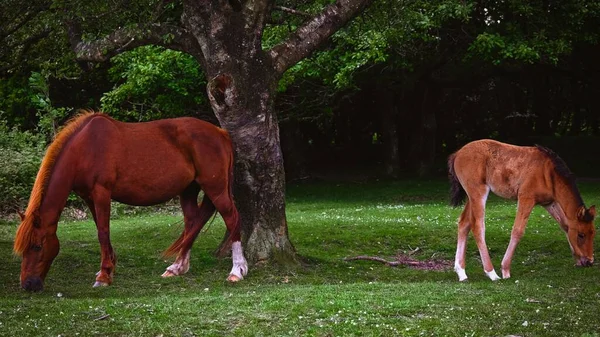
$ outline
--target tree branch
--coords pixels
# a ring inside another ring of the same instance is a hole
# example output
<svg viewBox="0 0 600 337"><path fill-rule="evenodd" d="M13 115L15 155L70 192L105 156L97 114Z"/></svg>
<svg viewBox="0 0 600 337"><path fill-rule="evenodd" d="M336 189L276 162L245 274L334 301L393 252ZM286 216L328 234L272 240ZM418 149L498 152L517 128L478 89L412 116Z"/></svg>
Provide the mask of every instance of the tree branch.
<svg viewBox="0 0 600 337"><path fill-rule="evenodd" d="M252 56L257 54L257 53L262 51L262 33L266 24L270 9L274 1L272 0L251 0L246 2L243 12L246 19L246 26L251 32L250 36L254 36L250 43L253 47L251 51Z"/></svg>
<svg viewBox="0 0 600 337"><path fill-rule="evenodd" d="M0 74L4 74L10 70L17 67L23 60L24 57L31 47L35 45L38 42L50 35L53 29L49 28L44 29L44 30L29 37L24 41L20 43L20 49L16 47L11 45L7 46L7 49L13 53L14 57L13 61L6 65L0 67ZM0 53L0 57L4 58L4 54ZM15 50L19 51L15 54Z"/></svg>
<svg viewBox="0 0 600 337"><path fill-rule="evenodd" d="M450 268L452 264L451 261L434 259L426 260L417 260L412 258L411 256L416 250L408 254L400 254L396 256L396 260L389 261L387 259L375 256L362 256L350 257L344 258L344 261L364 260L373 261L379 262L391 267L404 266L408 266L416 269L427 270L446 270Z"/></svg>
<svg viewBox="0 0 600 337"><path fill-rule="evenodd" d="M288 37L286 41L272 48L269 52L272 59L276 71L281 74L294 64L307 57L313 52L334 33L362 11L365 7L371 4L374 0L338 0L334 3L326 7L323 12L307 22Z"/></svg>
<svg viewBox="0 0 600 337"><path fill-rule="evenodd" d="M66 22L70 44L76 54L79 61L103 62L120 53L145 45L157 45L172 49L186 52L195 55L196 49L193 36L180 27L171 24L159 23L154 23L146 25L137 25L128 27L120 28L103 38L93 41L83 41L81 29L77 22Z"/></svg>
<svg viewBox="0 0 600 337"><path fill-rule="evenodd" d="M306 12L301 11L286 7L280 6L274 6L274 9L277 10L287 13L300 16L307 17L311 17L312 19L312 15Z"/></svg>
<svg viewBox="0 0 600 337"><path fill-rule="evenodd" d="M30 23L37 15L46 10L50 8L50 4L45 4L45 5L34 8L26 12L19 22L13 23L6 25L9 29L0 31L0 41L3 40L20 29L25 25ZM18 21L20 19L15 17L14 21Z"/></svg>

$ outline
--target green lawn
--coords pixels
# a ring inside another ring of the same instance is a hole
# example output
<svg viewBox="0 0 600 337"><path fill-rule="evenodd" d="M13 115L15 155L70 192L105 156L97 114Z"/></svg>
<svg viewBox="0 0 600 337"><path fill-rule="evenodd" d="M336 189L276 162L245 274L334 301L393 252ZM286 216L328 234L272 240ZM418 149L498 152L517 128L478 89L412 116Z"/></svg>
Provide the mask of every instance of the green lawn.
<svg viewBox="0 0 600 337"><path fill-rule="evenodd" d="M469 239L467 267L469 282L459 283L453 271L424 271L403 267L392 268L374 261L344 261L345 256L370 255L392 259L396 253L419 249L416 259L453 259L456 241L456 221L461 209L448 207L448 185L445 180L356 183L323 183L288 186L287 209L290 236L305 265L293 268L268 266L252 267L245 281L232 285L224 281L232 265L229 259L219 260L212 255L223 235L224 227L219 218L200 236L193 249L190 272L182 277L163 279L159 276L169 264L159 256L182 231L181 216L167 211L129 215L119 214L112 222L112 240L119 260L112 287L92 289L92 285L99 266L99 247L93 222L65 220L58 225L61 250L46 280L44 293L29 293L19 290L20 260L12 255L12 240L17 224L0 222L0 336L373 336L600 336L600 267L575 268L565 236L543 208L537 207L531 217L527 231L515 255L511 279L492 282L484 276L473 239ZM514 202L490 198L487 214L487 241L496 269L500 274L500 261L507 246L516 207ZM600 203L600 182L579 183L586 204Z"/></svg>

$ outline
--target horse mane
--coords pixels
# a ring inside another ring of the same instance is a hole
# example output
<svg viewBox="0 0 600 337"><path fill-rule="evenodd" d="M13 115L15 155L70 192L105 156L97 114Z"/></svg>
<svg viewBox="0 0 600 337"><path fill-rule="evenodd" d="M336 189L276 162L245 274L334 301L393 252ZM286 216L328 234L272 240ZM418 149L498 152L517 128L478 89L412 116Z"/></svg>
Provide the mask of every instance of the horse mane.
<svg viewBox="0 0 600 337"><path fill-rule="evenodd" d="M46 189L56 161L65 145L74 133L80 129L84 122L95 115L101 115L91 110L82 110L69 120L56 135L51 143L48 147L42 161L34 183L27 207L21 223L17 230L13 249L15 254L21 256L32 242L33 238L33 229L39 227L39 215L38 211L43 199L44 193Z"/></svg>
<svg viewBox="0 0 600 337"><path fill-rule="evenodd" d="M537 144L536 143L535 147L548 157L554 165L555 172L561 177L562 177L576 197L579 205L583 205L584 203L576 184L576 176L571 171L568 167L563 159L558 156L555 152L548 148Z"/></svg>

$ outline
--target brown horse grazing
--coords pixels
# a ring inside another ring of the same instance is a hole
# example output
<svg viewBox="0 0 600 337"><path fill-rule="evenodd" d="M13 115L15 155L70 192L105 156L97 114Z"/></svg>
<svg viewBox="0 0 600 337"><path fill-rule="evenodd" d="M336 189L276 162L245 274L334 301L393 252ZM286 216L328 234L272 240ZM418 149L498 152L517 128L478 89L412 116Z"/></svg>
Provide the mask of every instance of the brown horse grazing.
<svg viewBox="0 0 600 337"><path fill-rule="evenodd" d="M165 251L167 255L177 255L175 262L167 268L162 277L184 274L189 268L190 249L200 230L216 210L221 214L230 233L229 240L232 244L233 265L228 280L234 282L242 279L248 269L240 241L239 215L232 198L233 154L230 138L224 130L196 118L180 118L141 123L127 123L119 122L102 113L85 112L72 120L59 132L47 151L36 178L27 209L16 234L14 252L23 257L20 277L21 285L25 290L38 291L43 289L43 282L52 262L59 250L59 241L56 234L58 220L71 190L83 199L90 209L96 224L101 251L101 268L96 277L95 287L111 285L117 258L110 243L109 226L111 199L126 204L143 206L161 203L179 195L185 223L183 234ZM199 206L197 199L201 189L205 194Z"/></svg>
<svg viewBox="0 0 600 337"><path fill-rule="evenodd" d="M573 255L578 266L590 266L593 262L593 240L595 235L594 218L596 214L595 206L586 209L571 173L562 159L549 149L540 146L530 147L523 147L506 144L492 140L479 140L467 144L449 157L448 163L451 186L451 204L457 207L467 195L468 199L458 222L458 238L455 262L455 269L461 282L466 280L465 265L466 244L468 233L472 230L481 258L485 273L492 280L499 280L490 259L485 240L485 229L484 218L486 201L490 190L500 197L518 200L517 213L513 227L510 242L501 264L503 278L509 278L511 261L517 245L523 234L530 214L535 205L542 205L558 222L566 234Z"/></svg>

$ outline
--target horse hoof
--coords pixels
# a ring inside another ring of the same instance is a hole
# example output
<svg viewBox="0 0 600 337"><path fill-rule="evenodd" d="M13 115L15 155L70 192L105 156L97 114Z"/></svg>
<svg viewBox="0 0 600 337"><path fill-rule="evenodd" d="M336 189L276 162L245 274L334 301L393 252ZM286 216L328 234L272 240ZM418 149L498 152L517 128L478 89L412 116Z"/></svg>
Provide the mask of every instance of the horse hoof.
<svg viewBox="0 0 600 337"><path fill-rule="evenodd" d="M240 281L243 279L237 276L238 275L230 274L227 279L227 281L231 283L235 283Z"/></svg>
<svg viewBox="0 0 600 337"><path fill-rule="evenodd" d="M166 270L161 276L161 277L166 278L176 276L178 275L169 270Z"/></svg>
<svg viewBox="0 0 600 337"><path fill-rule="evenodd" d="M109 286L109 284L104 282L96 281L93 286L94 288L103 287Z"/></svg>
<svg viewBox="0 0 600 337"><path fill-rule="evenodd" d="M489 272L485 272L486 276L491 280L493 281L497 281L501 279L493 269Z"/></svg>

